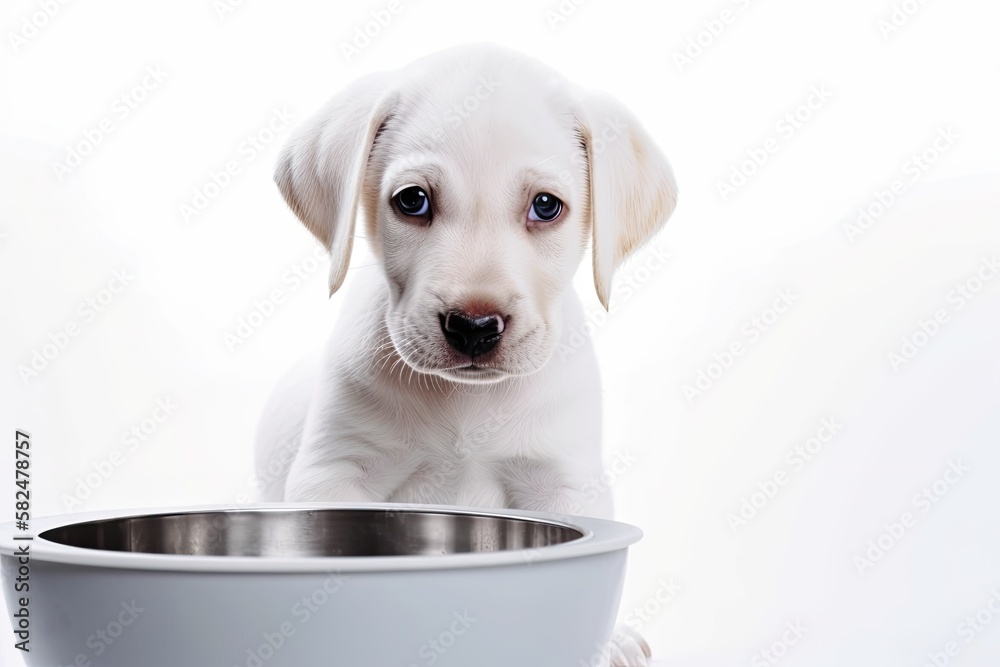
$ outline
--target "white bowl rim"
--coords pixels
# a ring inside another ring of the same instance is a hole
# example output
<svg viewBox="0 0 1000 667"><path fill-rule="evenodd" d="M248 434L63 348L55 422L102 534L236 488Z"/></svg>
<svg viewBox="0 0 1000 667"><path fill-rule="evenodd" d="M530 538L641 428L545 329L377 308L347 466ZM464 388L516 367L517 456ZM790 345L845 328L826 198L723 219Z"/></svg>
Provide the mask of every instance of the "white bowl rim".
<svg viewBox="0 0 1000 667"><path fill-rule="evenodd" d="M29 533L18 533L13 522L0 524L0 553L5 556L18 555L18 548L28 544L30 560L80 566L142 570L242 573L257 572L284 573L325 573L337 575L342 573L429 570L523 565L595 555L624 549L642 539L642 530L629 524L610 520L533 511L440 505L389 503L254 503L241 505L209 504L192 506L105 510L32 518ZM563 543L538 548L488 552L430 555L339 557L206 556L109 551L63 545L38 537L42 532L67 525L95 521L161 514L287 510L307 510L311 509L377 510L457 514L537 521L575 529L583 533L583 537ZM14 538L32 535L32 540Z"/></svg>

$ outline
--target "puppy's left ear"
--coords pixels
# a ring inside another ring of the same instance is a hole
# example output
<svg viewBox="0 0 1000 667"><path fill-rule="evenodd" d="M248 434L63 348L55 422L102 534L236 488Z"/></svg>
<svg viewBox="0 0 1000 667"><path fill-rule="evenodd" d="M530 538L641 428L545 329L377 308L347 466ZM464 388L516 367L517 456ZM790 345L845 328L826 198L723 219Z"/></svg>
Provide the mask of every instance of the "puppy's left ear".
<svg viewBox="0 0 1000 667"><path fill-rule="evenodd" d="M626 258L654 236L672 214L676 206L678 191L672 170L666 158L649 135L630 112L617 100L606 95L590 94L578 101L575 115L588 158L589 208L592 238L593 275L598 298L607 310L609 306L613 274Z"/></svg>
<svg viewBox="0 0 1000 667"><path fill-rule="evenodd" d="M331 263L329 281L331 295L341 286L348 270L353 243L355 223L369 156L376 134L395 106L397 96L389 86L389 74L379 73L362 78L332 98L323 109L307 120L296 132L282 150L275 170L274 179L289 206L305 226L329 250Z"/></svg>

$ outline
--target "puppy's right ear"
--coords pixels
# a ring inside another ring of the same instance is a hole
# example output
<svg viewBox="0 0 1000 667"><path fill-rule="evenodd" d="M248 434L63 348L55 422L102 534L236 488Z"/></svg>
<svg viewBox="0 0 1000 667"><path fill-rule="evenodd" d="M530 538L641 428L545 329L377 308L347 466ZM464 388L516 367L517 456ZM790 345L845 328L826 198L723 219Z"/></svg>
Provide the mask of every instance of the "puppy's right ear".
<svg viewBox="0 0 1000 667"><path fill-rule="evenodd" d="M329 250L331 262L329 284L331 294L341 286L348 270L353 242L355 223L370 151L376 134L395 104L396 95L389 88L389 75L379 73L359 80L337 95L298 129L282 150L275 171L274 179L290 208L315 237Z"/></svg>
<svg viewBox="0 0 1000 667"><path fill-rule="evenodd" d="M581 95L576 112L579 132L586 148L589 167L589 208L591 220L594 283L598 297L605 308L609 308L613 275L626 258L651 239L666 222L676 207L678 190L670 164L647 131L621 102L607 95L589 93Z"/></svg>

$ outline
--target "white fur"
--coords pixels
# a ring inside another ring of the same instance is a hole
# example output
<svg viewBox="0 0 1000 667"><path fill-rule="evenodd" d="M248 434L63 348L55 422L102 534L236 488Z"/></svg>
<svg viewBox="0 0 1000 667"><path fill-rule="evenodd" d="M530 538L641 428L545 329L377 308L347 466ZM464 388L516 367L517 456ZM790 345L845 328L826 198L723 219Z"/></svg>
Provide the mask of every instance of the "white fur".
<svg viewBox="0 0 1000 667"><path fill-rule="evenodd" d="M341 285L348 269L353 237L364 231L380 264L357 279L325 352L298 365L278 387L264 411L257 444L257 475L267 483L262 500L315 501L386 501L517 508L611 517L611 497L591 490L601 475L601 393L596 361L589 341L573 346L585 330L581 304L570 283L590 240L597 294L607 307L612 273L628 255L657 232L676 206L676 188L667 160L623 105L606 97L584 93L538 62L495 46L470 46L443 52L398 71L367 76L336 96L290 140L279 161L275 180L296 215L331 252L330 293ZM477 369L445 343L438 317L446 311L481 308L501 313L508 321L497 349L477 360ZM405 185L419 185L431 194L435 214L429 225L414 224L390 206L391 195ZM526 218L534 196L550 192L565 202L562 217L546 226L532 226ZM639 640L616 633L616 665L645 665Z"/></svg>

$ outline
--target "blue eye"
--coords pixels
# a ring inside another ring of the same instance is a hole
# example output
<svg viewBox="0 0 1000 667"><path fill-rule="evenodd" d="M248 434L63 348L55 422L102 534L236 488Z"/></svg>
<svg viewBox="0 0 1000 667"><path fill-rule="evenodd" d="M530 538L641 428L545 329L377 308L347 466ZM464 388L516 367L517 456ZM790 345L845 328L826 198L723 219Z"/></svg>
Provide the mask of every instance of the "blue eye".
<svg viewBox="0 0 1000 667"><path fill-rule="evenodd" d="M430 212L430 199L424 189L418 186L410 186L403 189L393 196L393 200L401 213L407 216L414 217L422 217L427 216Z"/></svg>
<svg viewBox="0 0 1000 667"><path fill-rule="evenodd" d="M562 210L563 203L556 197L548 193L540 193L534 199L529 214L529 220L546 222L551 221L558 217Z"/></svg>

